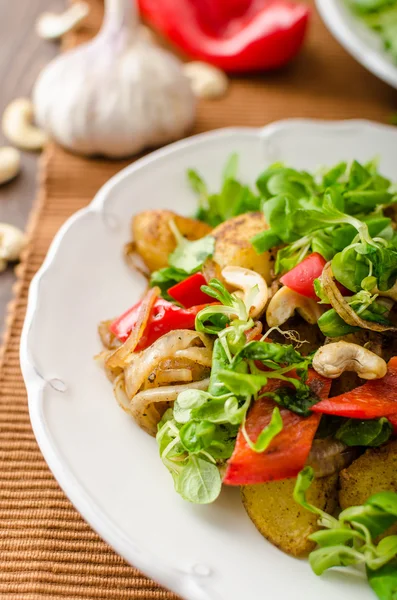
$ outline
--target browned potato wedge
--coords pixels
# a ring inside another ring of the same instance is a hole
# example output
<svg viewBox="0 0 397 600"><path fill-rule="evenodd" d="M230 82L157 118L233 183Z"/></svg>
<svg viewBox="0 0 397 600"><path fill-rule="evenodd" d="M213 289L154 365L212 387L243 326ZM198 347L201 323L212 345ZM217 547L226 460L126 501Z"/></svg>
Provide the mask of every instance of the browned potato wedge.
<svg viewBox="0 0 397 600"><path fill-rule="evenodd" d="M397 440L379 448L374 448L368 450L347 468L341 471L339 481L340 486L339 501L342 510L351 506L362 505L371 495L383 491L390 491L397 492ZM397 534L397 523L387 530L386 535Z"/></svg>
<svg viewBox="0 0 397 600"><path fill-rule="evenodd" d="M139 213L132 219L132 233L137 251L151 272L167 266L169 254L175 249L176 245L175 238L169 227L169 221L172 219L183 236L190 240L194 240L199 239L211 232L211 228L206 224L197 220L180 216L171 211L165 210L150 210Z"/></svg>
<svg viewBox="0 0 397 600"><path fill-rule="evenodd" d="M340 486L339 499L342 509L355 505L361 505L372 495L381 491L390 491L397 492L397 440L378 448L368 449L364 454L357 459L347 468L341 471L340 476Z"/></svg>
<svg viewBox="0 0 397 600"><path fill-rule="evenodd" d="M212 235L216 238L215 251L213 257L214 262L218 264L221 268L232 265L242 267L256 271L263 276L269 285L271 281L271 269L273 260L269 251L259 255L255 251L250 241L252 237L263 230L268 228L263 214L259 212L251 212L230 219L219 225L212 231Z"/></svg>
<svg viewBox="0 0 397 600"><path fill-rule="evenodd" d="M298 505L293 498L293 491L297 479L288 479L286 480L269 482L264 484L246 486L242 487L242 498L245 509L260 533L272 543L285 552L297 557L305 556L315 547L315 543L307 539L308 535L318 530L317 521L318 517ZM334 474L320 479L315 479L307 494L308 501L325 511L331 513L335 510L337 501L337 493L336 489L338 476Z"/></svg>

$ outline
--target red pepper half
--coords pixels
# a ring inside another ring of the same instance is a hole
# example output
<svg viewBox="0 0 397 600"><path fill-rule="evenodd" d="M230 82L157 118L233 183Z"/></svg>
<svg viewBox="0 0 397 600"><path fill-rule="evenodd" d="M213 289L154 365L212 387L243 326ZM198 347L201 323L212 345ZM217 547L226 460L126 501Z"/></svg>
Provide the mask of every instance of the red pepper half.
<svg viewBox="0 0 397 600"><path fill-rule="evenodd" d="M295 3L285 0L139 0L140 11L149 22L177 46L189 55L212 64L228 72L246 72L278 68L292 59L298 52L303 42L310 11L306 5Z"/></svg>
<svg viewBox="0 0 397 600"><path fill-rule="evenodd" d="M356 388L351 391L329 399L323 400L311 408L313 412L360 419L370 419L393 416L397 417L397 357L393 357L388 364L388 370L386 374L383 378L369 381L363 385Z"/></svg>
<svg viewBox="0 0 397 600"><path fill-rule="evenodd" d="M304 260L280 278L280 280L284 285L298 293L309 298L318 299L314 289L314 280L320 277L324 268L326 261L320 254L315 252L306 257Z"/></svg>
<svg viewBox="0 0 397 600"><path fill-rule="evenodd" d="M153 309L141 339L136 347L136 351L142 350L148 347L161 336L175 329L194 329L196 315L209 303L202 305L194 306L188 309L181 308L172 303L160 298L155 301ZM121 342L125 342L136 323L138 318L140 301L111 323L109 329Z"/></svg>
<svg viewBox="0 0 397 600"><path fill-rule="evenodd" d="M228 463L223 482L230 485L247 485L288 478L296 476L306 463L321 416L314 413L308 417L302 417L285 408L279 408L283 423L283 429L272 441L266 450L261 453L257 453L250 448L240 428L233 454ZM254 443L261 432L270 422L273 410L276 405L271 398L262 398L254 402L247 416L246 423L246 431ZM308 381L310 386L320 398L326 398L330 392L331 380L326 379L311 370ZM272 391L284 385L284 381L274 380L267 385L265 390Z"/></svg>
<svg viewBox="0 0 397 600"><path fill-rule="evenodd" d="M201 291L201 286L208 284L202 273L196 273L172 287L168 290L168 294L174 299L186 308L189 308L199 304L212 303L214 299Z"/></svg>

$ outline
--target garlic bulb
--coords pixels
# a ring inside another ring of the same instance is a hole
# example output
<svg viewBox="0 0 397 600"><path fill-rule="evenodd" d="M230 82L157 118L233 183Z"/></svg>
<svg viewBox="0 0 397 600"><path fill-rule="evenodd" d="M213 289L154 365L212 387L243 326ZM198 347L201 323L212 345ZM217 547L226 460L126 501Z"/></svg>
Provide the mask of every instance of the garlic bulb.
<svg viewBox="0 0 397 600"><path fill-rule="evenodd" d="M158 146L182 137L192 125L195 117L195 101L188 78L184 75L180 61L171 54L156 46L146 36L140 35L136 6L133 0L105 0L105 18L101 31L93 40L61 55L51 62L40 75L36 83L33 94L36 123L60 144L75 152L87 155L102 155L110 157L122 157L134 154L147 147Z"/></svg>

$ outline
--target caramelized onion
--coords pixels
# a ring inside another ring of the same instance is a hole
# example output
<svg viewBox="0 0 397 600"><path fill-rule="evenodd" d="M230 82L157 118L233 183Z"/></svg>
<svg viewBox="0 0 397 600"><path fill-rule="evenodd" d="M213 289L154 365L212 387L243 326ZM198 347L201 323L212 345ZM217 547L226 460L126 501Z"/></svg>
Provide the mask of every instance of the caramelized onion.
<svg viewBox="0 0 397 600"><path fill-rule="evenodd" d="M119 347L121 344L117 337L109 330L109 326L112 322L112 320L105 321L101 321L98 327L98 332L102 343L105 348L109 350L113 350Z"/></svg>
<svg viewBox="0 0 397 600"><path fill-rule="evenodd" d="M184 350L198 342L204 346L204 350L212 348L212 342L209 337L202 333L189 330L175 330L164 335L153 343L149 348L139 353L134 355L130 363L125 369L126 393L131 400L144 384L146 379L157 369L161 362L169 358L176 357L176 353L180 350Z"/></svg>
<svg viewBox="0 0 397 600"><path fill-rule="evenodd" d="M348 466L357 457L357 449L353 447L349 447L339 441L332 438L327 438L323 439L315 439L306 464L309 465L314 469L315 477L320 478L333 474Z"/></svg>
<svg viewBox="0 0 397 600"><path fill-rule="evenodd" d="M166 409L170 407L177 397L180 392L191 389L207 390L209 383L209 378L203 380L182 385L165 386L147 390L140 392L130 402L125 391L125 385L124 376L120 375L114 382L114 392L117 400L122 409L131 415L139 426L149 434L155 436L157 432L157 425Z"/></svg>
<svg viewBox="0 0 397 600"><path fill-rule="evenodd" d="M321 280L325 294L328 298L331 305L342 319L349 325L380 332L384 332L388 331L393 332L397 332L397 327L382 325L378 323L368 321L361 318L351 307L344 298L337 286L332 271L331 264L329 261L322 272Z"/></svg>
<svg viewBox="0 0 397 600"><path fill-rule="evenodd" d="M135 242L130 242L124 245L124 257L127 264L132 270L136 270L141 274L147 279L151 278L150 277L150 270L148 269L139 253L137 251Z"/></svg>
<svg viewBox="0 0 397 600"><path fill-rule="evenodd" d="M183 358L203 366L207 367L211 367L212 363L212 349L208 347L206 348L202 348L195 346L183 350L179 350L175 352L175 357L181 359Z"/></svg>
<svg viewBox="0 0 397 600"><path fill-rule="evenodd" d="M154 304L160 292L160 288L154 287L149 290L142 300L138 310L138 316L136 324L126 341L119 348L114 351L107 361L105 367L112 369L119 367L124 368L127 364L128 359L134 351L140 340L144 332Z"/></svg>
<svg viewBox="0 0 397 600"><path fill-rule="evenodd" d="M186 368L177 368L175 369L171 369L159 370L159 371L156 377L156 383L159 385L169 384L172 383L189 382L193 381L192 369Z"/></svg>

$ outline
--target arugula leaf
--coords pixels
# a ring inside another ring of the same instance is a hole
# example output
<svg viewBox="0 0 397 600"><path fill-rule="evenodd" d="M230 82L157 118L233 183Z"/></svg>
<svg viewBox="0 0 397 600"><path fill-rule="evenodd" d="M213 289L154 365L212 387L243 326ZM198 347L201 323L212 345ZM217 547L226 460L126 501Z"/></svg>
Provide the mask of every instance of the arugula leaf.
<svg viewBox="0 0 397 600"><path fill-rule="evenodd" d="M180 271L183 271L189 275L199 271L205 260L213 254L215 245L215 239L213 236L209 235L194 241L190 241L185 238L178 232L178 244L175 250L169 255L168 260L170 266Z"/></svg>
<svg viewBox="0 0 397 600"><path fill-rule="evenodd" d="M375 300L376 296L363 289L356 294L346 298L347 302L356 313L365 320L386 325L390 325L389 321L384 315L387 311L386 307ZM360 330L360 328L347 324L334 309L330 309L321 315L317 323L322 333L328 337L339 337ZM361 285L366 285L366 279L372 290L374 286L373 278L367 277L362 280Z"/></svg>
<svg viewBox="0 0 397 600"><path fill-rule="evenodd" d="M214 425L208 423L196 424L196 428L178 424L173 417L173 412L170 408L163 416L158 426L158 432L156 437L162 461L172 475L176 491L181 494L183 498L191 502L202 504L212 502L217 498L221 489L221 479L215 456L230 457L234 444L230 443L233 435L225 435L224 431L217 432ZM206 448L211 448L211 453L207 452Z"/></svg>
<svg viewBox="0 0 397 600"><path fill-rule="evenodd" d="M311 534L309 538L317 543L319 547L310 554L309 561L314 572L319 575L330 568L362 564L366 566L369 583L381 600L396 600L397 567L397 536L392 535L384 538L376 545L372 540L397 521L397 494L392 492L381 492L371 497L361 506L355 506L342 511L337 519L314 506L307 501L306 494L314 478L314 473L312 467L305 467L298 476L294 491L294 500L305 509L320 516L319 524L326 529Z"/></svg>
<svg viewBox="0 0 397 600"><path fill-rule="evenodd" d="M201 332L222 335L222 331L230 341L233 337L235 341L240 337L242 332L253 326L253 321L248 316L248 308L240 298L235 294L231 294L220 281L216 279L212 279L207 286L201 286L202 291L219 301L222 305L211 305L200 311L196 317L195 326L196 330ZM223 323L219 321L220 314L226 319ZM226 332L225 328L228 323L231 325ZM214 323L214 316L216 319Z"/></svg>
<svg viewBox="0 0 397 600"><path fill-rule="evenodd" d="M345 567L362 563L362 555L353 548L340 544L340 545L328 546L312 551L309 556L309 563L313 571L317 575L322 575L327 569L335 567Z"/></svg>
<svg viewBox="0 0 397 600"><path fill-rule="evenodd" d="M218 376L219 372L223 370L228 368L230 364L227 355L223 346L220 339L216 339L214 343L209 387L208 388L208 393L214 396L221 396L229 391L223 383L219 380Z"/></svg>
<svg viewBox="0 0 397 600"><path fill-rule="evenodd" d="M204 197L208 194L207 186L204 181L200 175L197 171L192 169L188 169L187 174L188 180L193 191L198 194Z"/></svg>
<svg viewBox="0 0 397 600"><path fill-rule="evenodd" d="M395 3L395 0L350 0L353 7L362 13L366 13L378 11Z"/></svg>
<svg viewBox="0 0 397 600"><path fill-rule="evenodd" d="M397 63L397 4L395 0L350 0L350 5L357 15L361 17L367 25L379 34L382 40L386 51L389 52L392 60Z"/></svg>
<svg viewBox="0 0 397 600"><path fill-rule="evenodd" d="M339 428L335 435L336 439L340 440L348 446L363 446L374 447L379 446L384 443L390 438L393 429L391 424L386 417L381 419L365 420L349 419Z"/></svg>
<svg viewBox="0 0 397 600"><path fill-rule="evenodd" d="M311 359L303 357L294 347L292 344L283 344L261 341L251 341L245 345L243 349L238 352L234 358L233 365L237 364L238 361L245 358L247 359L260 361L266 366L270 368L278 368L279 364L288 365L296 365L301 363L306 360L311 364Z"/></svg>
<svg viewBox="0 0 397 600"><path fill-rule="evenodd" d="M309 386L304 386L304 385L297 389L294 389L286 387L282 387L277 390L278 391L266 393L266 397L270 397L278 404L305 418L311 414L311 407L318 403L321 400L310 390Z"/></svg>
<svg viewBox="0 0 397 600"><path fill-rule="evenodd" d="M215 425L209 421L204 420L200 421L189 421L182 426L180 430L180 439L183 446L189 453L194 454L198 453L208 448L211 444L215 431Z"/></svg>
<svg viewBox="0 0 397 600"><path fill-rule="evenodd" d="M267 384L269 376L264 374L263 375L238 373L233 371L221 370L218 374L219 379L235 396L251 396L256 394Z"/></svg>
<svg viewBox="0 0 397 600"><path fill-rule="evenodd" d="M330 309L321 315L318 320L317 324L324 336L332 338L335 337L341 337L359 330L359 327L352 326L346 323L339 315L334 309Z"/></svg>
<svg viewBox="0 0 397 600"><path fill-rule="evenodd" d="M267 199L279 194L289 194L298 199L316 193L317 186L312 175L304 171L299 171L285 166L281 163L275 163L263 172L257 180L256 184L263 197Z"/></svg>
<svg viewBox="0 0 397 600"><path fill-rule="evenodd" d="M151 274L150 283L151 287L156 286L160 287L161 293L164 298L175 302L169 295L168 291L172 286L184 280L192 274L200 270L205 260L213 254L216 239L209 235L195 241L190 241L183 237L173 222L171 220L170 225L177 241L177 248L168 256L168 262L169 266L155 271Z"/></svg>
<svg viewBox="0 0 397 600"><path fill-rule="evenodd" d="M204 391L195 389L191 389L180 392L173 406L173 416L176 421L181 424L186 423L191 419L192 410L197 408L206 403L209 397L208 393Z"/></svg>
<svg viewBox="0 0 397 600"><path fill-rule="evenodd" d="M171 300L174 302L176 301L170 297L167 291L173 286L178 283L185 280L189 275L185 271L171 267L166 267L155 271L151 274L150 283L150 287L158 286L160 288L162 297L166 299Z"/></svg>
<svg viewBox="0 0 397 600"><path fill-rule="evenodd" d="M191 169L188 170L187 174L189 182L193 190L199 196L199 207L195 217L214 227L226 220L230 218L247 212L259 210L261 201L259 197L255 195L249 187L241 183L236 179L238 167L238 156L234 153L229 158L223 171L223 180L220 192L215 194L210 194L206 185L199 173Z"/></svg>
<svg viewBox="0 0 397 600"><path fill-rule="evenodd" d="M366 504L379 508L397 518L397 495L393 492L386 492L388 491L375 494L366 501Z"/></svg>
<svg viewBox="0 0 397 600"><path fill-rule="evenodd" d="M287 245L278 250L275 267L276 274L288 271L301 262L310 251L319 252L327 261L332 259L334 275L347 288L356 292L361 289L361 281L370 275L376 277L378 290L385 291L393 286L397 278L397 249L394 242L394 235L388 218L383 215L383 208L397 200L390 186L390 181L378 174L376 161L363 165L354 160L351 165L341 163L323 175L321 183L305 172L299 172L279 164L273 165L259 177L257 184L264 198L263 211L270 228L256 235L251 241L258 254L281 244Z"/></svg>
<svg viewBox="0 0 397 600"><path fill-rule="evenodd" d="M397 559L387 564L376 570L372 570L367 565L367 575L369 584L380 600L397 600Z"/></svg>
<svg viewBox="0 0 397 600"><path fill-rule="evenodd" d="M275 407L272 413L271 419L269 424L261 431L255 442L251 440L245 427L245 422L242 429L244 437L248 445L254 452L261 453L265 451L268 447L273 439L282 431L283 427L283 422L280 413L279 409Z"/></svg>
<svg viewBox="0 0 397 600"><path fill-rule="evenodd" d="M178 490L182 497L187 501L199 504L205 504L213 502L218 496L221 490L222 483L218 468L213 464L197 456L191 456L186 464L183 468L179 477L178 484Z"/></svg>

